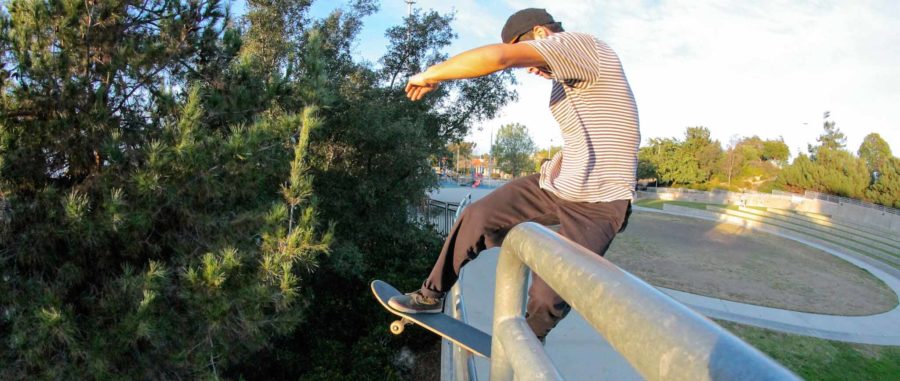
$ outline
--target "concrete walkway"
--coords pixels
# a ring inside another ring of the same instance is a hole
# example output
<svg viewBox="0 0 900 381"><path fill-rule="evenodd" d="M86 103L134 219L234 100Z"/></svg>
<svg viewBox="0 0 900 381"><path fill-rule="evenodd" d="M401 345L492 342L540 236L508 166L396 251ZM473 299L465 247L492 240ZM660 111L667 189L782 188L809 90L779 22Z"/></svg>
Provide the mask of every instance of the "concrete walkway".
<svg viewBox="0 0 900 381"><path fill-rule="evenodd" d="M885 313L866 316L840 316L806 313L735 302L687 293L675 290L659 288L675 299L705 315L711 317L790 333L848 342L884 345L900 345L900 305ZM547 348L552 358L564 359L568 363L588 355L584 360L591 364L598 358L610 358L618 356L584 320L571 315L549 336ZM463 269L462 293L469 315L470 323L490 333L495 266L497 250L488 250ZM886 283L896 294L900 295L900 279L856 257L794 237L786 237L830 253L866 270ZM474 201L487 194L491 190L461 188L442 188L431 196L444 201L458 202L470 192ZM616 360L595 365L586 374L597 376L597 365L608 367L602 371L615 379L625 379L636 375L628 365L615 365ZM644 212L662 212L657 209L635 208ZM576 373L571 379L583 379ZM566 367L558 366L562 371Z"/></svg>

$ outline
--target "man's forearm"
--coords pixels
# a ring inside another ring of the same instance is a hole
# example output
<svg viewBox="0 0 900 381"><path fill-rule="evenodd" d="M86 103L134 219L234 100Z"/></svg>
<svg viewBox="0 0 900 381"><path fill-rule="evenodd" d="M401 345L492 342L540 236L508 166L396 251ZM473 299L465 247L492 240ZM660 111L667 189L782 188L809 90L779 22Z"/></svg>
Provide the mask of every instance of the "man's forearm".
<svg viewBox="0 0 900 381"><path fill-rule="evenodd" d="M432 66L422 73L428 83L436 83L448 80L474 78L488 75L497 71L503 70L509 67L508 62L504 62L503 47L499 44L479 47L456 55L445 61Z"/></svg>

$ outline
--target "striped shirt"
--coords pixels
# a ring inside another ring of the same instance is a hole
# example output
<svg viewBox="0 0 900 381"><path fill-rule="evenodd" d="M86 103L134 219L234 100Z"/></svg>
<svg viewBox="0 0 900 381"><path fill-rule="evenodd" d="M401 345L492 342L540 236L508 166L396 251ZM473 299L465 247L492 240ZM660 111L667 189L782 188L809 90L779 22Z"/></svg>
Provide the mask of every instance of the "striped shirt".
<svg viewBox="0 0 900 381"><path fill-rule="evenodd" d="M636 180L637 152L640 142L638 111L633 95L617 55L608 45L588 34L560 32L541 40L523 41L535 47L548 64L553 81L550 103L551 112L560 126L564 144L563 149L541 167L540 186L565 200L583 202L607 202L624 199L633 200Z"/></svg>

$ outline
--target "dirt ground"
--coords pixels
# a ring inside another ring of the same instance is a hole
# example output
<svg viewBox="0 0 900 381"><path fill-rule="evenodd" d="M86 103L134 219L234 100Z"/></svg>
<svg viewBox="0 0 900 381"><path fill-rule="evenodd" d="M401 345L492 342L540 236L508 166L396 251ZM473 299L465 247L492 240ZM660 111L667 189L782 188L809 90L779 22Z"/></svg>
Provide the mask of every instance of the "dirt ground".
<svg viewBox="0 0 900 381"><path fill-rule="evenodd" d="M882 282L866 271L830 254L787 239L765 233L751 231L737 226L690 218L645 212L635 212L631 218L627 230L615 239L605 258L654 285L734 301L798 311L839 315L867 315L888 311L898 304L897 296Z"/></svg>

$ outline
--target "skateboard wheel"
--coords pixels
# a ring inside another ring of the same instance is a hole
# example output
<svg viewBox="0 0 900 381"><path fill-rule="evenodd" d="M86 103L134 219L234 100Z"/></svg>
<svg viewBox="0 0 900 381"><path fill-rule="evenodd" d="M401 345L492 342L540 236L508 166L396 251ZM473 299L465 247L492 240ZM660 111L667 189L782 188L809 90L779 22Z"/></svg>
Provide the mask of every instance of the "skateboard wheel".
<svg viewBox="0 0 900 381"><path fill-rule="evenodd" d="M391 323L390 327L390 331L395 335L398 335L402 333L404 329L404 324L400 321L399 320Z"/></svg>

